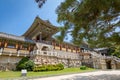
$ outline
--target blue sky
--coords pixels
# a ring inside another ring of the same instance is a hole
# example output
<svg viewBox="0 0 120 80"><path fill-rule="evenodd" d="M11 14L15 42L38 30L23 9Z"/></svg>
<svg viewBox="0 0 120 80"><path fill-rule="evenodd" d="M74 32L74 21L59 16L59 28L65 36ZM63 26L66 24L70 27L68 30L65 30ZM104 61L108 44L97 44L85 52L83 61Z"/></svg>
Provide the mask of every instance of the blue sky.
<svg viewBox="0 0 120 80"><path fill-rule="evenodd" d="M0 0L0 32L3 32L16 35L20 36L21 35L30 27L36 16L38 16L44 20L49 20L53 25L58 26L59 26L59 25L56 20L57 20L57 15L55 14L55 10L57 7L63 0L47 0L46 4L40 9L38 7L34 0Z"/></svg>

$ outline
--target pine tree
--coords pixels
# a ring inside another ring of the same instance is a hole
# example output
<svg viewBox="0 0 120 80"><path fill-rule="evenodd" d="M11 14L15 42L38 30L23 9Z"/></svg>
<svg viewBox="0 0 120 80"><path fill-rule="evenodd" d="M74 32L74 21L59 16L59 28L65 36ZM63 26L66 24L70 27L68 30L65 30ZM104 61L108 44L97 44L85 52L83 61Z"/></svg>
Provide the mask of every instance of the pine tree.
<svg viewBox="0 0 120 80"><path fill-rule="evenodd" d="M61 5L57 8L56 12L58 15L58 22L64 24L64 28L61 32L66 34L70 33L73 38L72 42L79 44L84 41L88 42L91 47L107 47L115 45L118 41L118 39L113 38L114 33L115 34L118 34L117 37L120 37L120 32L119 30L118 32L114 31L119 28L120 31L120 29L120 5L120 0L65 0L65 1L61 3Z"/></svg>

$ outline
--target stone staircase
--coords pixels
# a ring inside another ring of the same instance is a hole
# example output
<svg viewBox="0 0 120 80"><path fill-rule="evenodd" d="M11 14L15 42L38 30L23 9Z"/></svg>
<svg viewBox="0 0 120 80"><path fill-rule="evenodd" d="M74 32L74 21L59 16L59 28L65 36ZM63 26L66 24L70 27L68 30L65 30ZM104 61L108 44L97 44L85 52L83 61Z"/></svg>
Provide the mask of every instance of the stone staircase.
<svg viewBox="0 0 120 80"><path fill-rule="evenodd" d="M98 52L93 52L89 51L92 56L99 58L106 58L106 59L110 58L118 62L120 62L120 58L119 58L115 56L107 56L96 53Z"/></svg>
<svg viewBox="0 0 120 80"><path fill-rule="evenodd" d="M113 59L118 62L120 62L120 58L119 58L115 56L113 56Z"/></svg>

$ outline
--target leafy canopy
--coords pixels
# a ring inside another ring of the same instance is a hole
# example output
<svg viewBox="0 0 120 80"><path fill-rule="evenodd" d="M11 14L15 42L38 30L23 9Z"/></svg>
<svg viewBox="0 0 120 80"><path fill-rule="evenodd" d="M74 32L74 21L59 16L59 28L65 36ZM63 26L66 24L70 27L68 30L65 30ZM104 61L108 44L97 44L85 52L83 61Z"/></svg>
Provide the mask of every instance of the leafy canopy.
<svg viewBox="0 0 120 80"><path fill-rule="evenodd" d="M108 47L114 45L119 45L120 43L118 40L120 40L120 31L116 32L116 29L120 28L120 9L120 0L66 0L59 5L56 11L56 12L58 15L58 22L64 24L63 30L61 30L61 36L63 36L63 37L67 34L70 33L73 38L73 40L72 40L74 44L79 44L84 41L88 42L90 47ZM63 34L64 32L65 34Z"/></svg>

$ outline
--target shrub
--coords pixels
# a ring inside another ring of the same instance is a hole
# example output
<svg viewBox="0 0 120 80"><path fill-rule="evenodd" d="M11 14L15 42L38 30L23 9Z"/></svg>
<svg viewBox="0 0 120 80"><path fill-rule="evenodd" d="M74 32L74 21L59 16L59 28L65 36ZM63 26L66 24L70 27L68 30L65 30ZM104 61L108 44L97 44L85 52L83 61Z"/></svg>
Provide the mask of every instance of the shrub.
<svg viewBox="0 0 120 80"><path fill-rule="evenodd" d="M64 69L64 65L60 63L58 65L57 63L57 68L58 66L59 70L63 70Z"/></svg>
<svg viewBox="0 0 120 80"><path fill-rule="evenodd" d="M46 71L52 71L54 67L53 65L47 65L46 67Z"/></svg>
<svg viewBox="0 0 120 80"><path fill-rule="evenodd" d="M21 71L19 70L26 69L28 70L26 71L32 71L34 67L34 62L28 59L30 58L27 57L25 57L21 59L16 67L16 70Z"/></svg>
<svg viewBox="0 0 120 80"><path fill-rule="evenodd" d="M86 70L88 68L85 66L80 66L81 71L82 70Z"/></svg>
<svg viewBox="0 0 120 80"><path fill-rule="evenodd" d="M63 70L64 68L65 67L61 64L56 64L58 65L45 65L39 66L35 66L33 70L34 72L43 71L52 71Z"/></svg>
<svg viewBox="0 0 120 80"><path fill-rule="evenodd" d="M25 68L29 71L32 71L34 67L34 62L32 60L28 60L25 64Z"/></svg>

